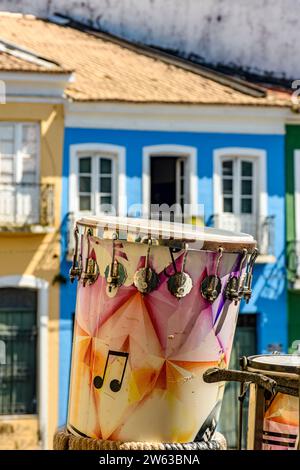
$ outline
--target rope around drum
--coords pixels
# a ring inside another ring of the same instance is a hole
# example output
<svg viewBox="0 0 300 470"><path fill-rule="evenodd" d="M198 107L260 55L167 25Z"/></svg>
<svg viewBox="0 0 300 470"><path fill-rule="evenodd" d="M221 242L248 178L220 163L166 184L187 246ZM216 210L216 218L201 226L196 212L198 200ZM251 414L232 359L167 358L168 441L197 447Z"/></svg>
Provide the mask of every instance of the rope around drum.
<svg viewBox="0 0 300 470"><path fill-rule="evenodd" d="M66 431L58 431L54 436L54 440L53 444L54 450L227 450L227 445L225 437L220 433L216 432L211 440L207 442L206 441L202 441L186 443L175 443L129 442L102 440L75 436Z"/></svg>

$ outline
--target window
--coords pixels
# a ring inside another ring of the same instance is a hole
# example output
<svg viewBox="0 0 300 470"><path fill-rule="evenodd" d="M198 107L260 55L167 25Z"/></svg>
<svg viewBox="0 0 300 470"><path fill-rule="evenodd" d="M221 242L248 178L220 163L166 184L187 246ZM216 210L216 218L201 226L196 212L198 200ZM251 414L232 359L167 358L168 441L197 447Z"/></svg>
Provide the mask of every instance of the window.
<svg viewBox="0 0 300 470"><path fill-rule="evenodd" d="M257 237L258 216L257 207L258 195L256 191L256 160L250 157L235 156L229 155L221 157L220 162L220 176L221 184L220 197L221 201L220 208L220 212L217 216L217 227L232 230L249 233Z"/></svg>
<svg viewBox="0 0 300 470"><path fill-rule="evenodd" d="M151 204L157 204L161 205L165 203L171 206L175 204L185 209L185 216L189 217L198 215L199 208L198 203L198 187L197 164L197 149L193 147L166 144L168 145L156 145L143 148L143 172L142 183L143 211L144 217L150 216Z"/></svg>
<svg viewBox="0 0 300 470"><path fill-rule="evenodd" d="M14 184L19 183L30 184L37 183L38 173L38 144L39 128L37 124L31 123L0 123L0 183L5 184Z"/></svg>
<svg viewBox="0 0 300 470"><path fill-rule="evenodd" d="M117 146L111 144L93 143L87 143L85 144L76 144L70 146L70 166L69 189L69 211L77 217L80 213L99 215L104 213L108 213L120 215L126 215L127 211L127 203L125 165L125 147Z"/></svg>
<svg viewBox="0 0 300 470"><path fill-rule="evenodd" d="M255 161L249 159L245 159L237 157L228 157L223 159L222 160L222 212L226 213L243 214L251 214L255 213L256 207L256 198L254 182L255 172Z"/></svg>
<svg viewBox="0 0 300 470"><path fill-rule="evenodd" d="M7 224L13 223L21 225L25 223L33 224L39 221L39 201L40 197L39 182L39 171L38 167L39 161L38 155L39 137L39 128L38 124L32 123L0 123L0 222Z"/></svg>
<svg viewBox="0 0 300 470"><path fill-rule="evenodd" d="M0 365L0 415L6 415L35 414L37 410L36 370L37 366L37 295L36 291L32 289L14 288L0 288L0 340L4 342L6 347L6 363Z"/></svg>
<svg viewBox="0 0 300 470"><path fill-rule="evenodd" d="M266 177L266 164L267 154L265 150L251 148L233 147L231 148L222 148L214 150L214 173L213 177L214 195L214 225L218 228L239 232L244 232L253 235L258 243L260 253L266 255L274 256L274 216L268 214L267 178Z"/></svg>
<svg viewBox="0 0 300 470"><path fill-rule="evenodd" d="M94 214L101 213L110 212L110 206L115 205L114 194L114 160L112 157L101 155L95 155L91 156L79 156L79 172L78 176L79 198L79 211L81 212L86 211L96 213Z"/></svg>
<svg viewBox="0 0 300 470"><path fill-rule="evenodd" d="M154 207L164 205L176 208L176 213L170 215L173 216L179 217L177 221L182 221L182 216L184 209L184 204L187 204L187 195L185 190L186 186L185 181L186 177L186 173L185 169L186 165L186 159L174 156L164 156L156 155L151 158L150 166L151 186L151 205L155 206L151 208L151 217L158 218L161 214L154 212Z"/></svg>

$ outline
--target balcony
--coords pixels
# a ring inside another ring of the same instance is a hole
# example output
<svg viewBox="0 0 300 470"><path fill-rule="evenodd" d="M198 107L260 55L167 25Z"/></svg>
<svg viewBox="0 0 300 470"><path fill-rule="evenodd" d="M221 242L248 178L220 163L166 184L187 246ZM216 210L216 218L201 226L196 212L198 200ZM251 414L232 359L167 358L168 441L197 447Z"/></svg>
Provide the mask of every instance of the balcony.
<svg viewBox="0 0 300 470"><path fill-rule="evenodd" d="M275 216L262 217L255 217L250 214L243 214L239 216L231 213L225 213L218 215L213 215L210 219L207 225L217 228L227 230L246 233L251 235L256 239L260 255L258 258L258 262L265 263L271 263L276 261L275 254Z"/></svg>
<svg viewBox="0 0 300 470"><path fill-rule="evenodd" d="M0 183L0 231L17 231L40 232L47 231L47 228L52 227L54 222L54 186L50 184L16 183L18 184Z"/></svg>

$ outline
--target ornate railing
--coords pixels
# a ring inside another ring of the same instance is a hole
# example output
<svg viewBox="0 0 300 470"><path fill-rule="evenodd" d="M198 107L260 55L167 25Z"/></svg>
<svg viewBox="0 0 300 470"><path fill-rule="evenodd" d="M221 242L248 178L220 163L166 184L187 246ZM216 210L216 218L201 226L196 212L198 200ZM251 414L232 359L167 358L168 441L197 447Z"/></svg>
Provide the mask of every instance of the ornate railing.
<svg viewBox="0 0 300 470"><path fill-rule="evenodd" d="M209 226L213 226L220 229L229 230L239 232L247 233L253 236L257 241L260 254L274 256L275 252L275 216L259 217L244 215L239 216L232 214L226 214L212 215L206 224Z"/></svg>
<svg viewBox="0 0 300 470"><path fill-rule="evenodd" d="M0 230L9 230L15 228L26 228L38 225L46 227L54 224L54 186L50 184L20 183L14 184L4 183L0 183Z"/></svg>
<svg viewBox="0 0 300 470"><path fill-rule="evenodd" d="M286 245L286 252L287 274L287 278L290 284L295 287L295 283L300 284L300 241L297 241L288 241Z"/></svg>

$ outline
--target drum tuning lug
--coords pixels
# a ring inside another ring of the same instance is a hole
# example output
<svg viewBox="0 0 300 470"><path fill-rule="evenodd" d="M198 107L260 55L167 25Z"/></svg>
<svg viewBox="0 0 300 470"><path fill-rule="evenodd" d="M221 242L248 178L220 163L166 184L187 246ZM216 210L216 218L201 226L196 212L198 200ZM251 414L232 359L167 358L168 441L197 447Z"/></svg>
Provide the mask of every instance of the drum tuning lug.
<svg viewBox="0 0 300 470"><path fill-rule="evenodd" d="M99 269L98 265L96 261L93 257L90 256L90 238L93 234L90 228L87 233L87 239L88 251L86 260L85 265L85 269L82 271L81 278L82 283L83 287L94 284L96 281L99 275Z"/></svg>
<svg viewBox="0 0 300 470"><path fill-rule="evenodd" d="M231 276L229 280L226 287L225 292L225 297L229 300L234 301L235 304L237 304L240 299L239 292L239 280L237 276Z"/></svg>
<svg viewBox="0 0 300 470"><path fill-rule="evenodd" d="M201 288L201 293L203 297L211 303L212 303L216 300L219 295L220 294L222 285L221 284L221 280L219 276L218 275L219 264L223 254L223 248L220 247L218 251L218 257L216 261L216 263L215 274L204 277L206 278L202 281Z"/></svg>
<svg viewBox="0 0 300 470"><path fill-rule="evenodd" d="M256 259L258 255L258 251L256 248L251 255L249 261L246 274L245 281L243 289L243 296L247 304L249 302L252 294L252 290L251 285L252 287L253 270L254 264Z"/></svg>
<svg viewBox="0 0 300 470"><path fill-rule="evenodd" d="M88 258L86 262L86 268L84 272L83 271L81 279L84 287L87 285L91 285L95 283L99 275L99 270L97 262L92 258Z"/></svg>
<svg viewBox="0 0 300 470"><path fill-rule="evenodd" d="M152 239L148 238L148 246L147 250L146 263L145 267L139 269L134 275L133 280L134 284L138 291L142 293L142 294L146 294L151 292L158 286L159 280L158 276L154 270L150 266L150 248L152 244Z"/></svg>
<svg viewBox="0 0 300 470"><path fill-rule="evenodd" d="M73 255L72 266L69 272L69 277L72 284L76 278L79 279L81 275L82 269L81 262L81 258L78 263L78 260L77 262L78 248L78 241L79 231L77 225L74 229L74 233L75 245Z"/></svg>
<svg viewBox="0 0 300 470"><path fill-rule="evenodd" d="M243 279L242 269L243 269L244 262L247 256L247 251L248 250L244 249L242 255L241 261L239 267L239 273L240 273L239 277L237 276L231 276L227 284L225 291L225 297L229 300L234 301L235 305L240 301L243 295L242 281Z"/></svg>
<svg viewBox="0 0 300 470"><path fill-rule="evenodd" d="M108 288L108 292L111 293L114 289L123 285L127 277L127 274L124 266L115 259L115 242L118 237L116 233L113 236L112 263L106 266L105 273L105 277L107 282Z"/></svg>
<svg viewBox="0 0 300 470"><path fill-rule="evenodd" d="M187 254L187 245L184 246L185 251L182 265L180 273L178 272L173 254L173 250L169 249L171 257L174 271L174 275L170 275L164 270L166 276L169 277L168 282L168 288L171 294L173 295L178 299L185 297L191 290L193 286L192 280L190 276L184 270L186 262Z"/></svg>

